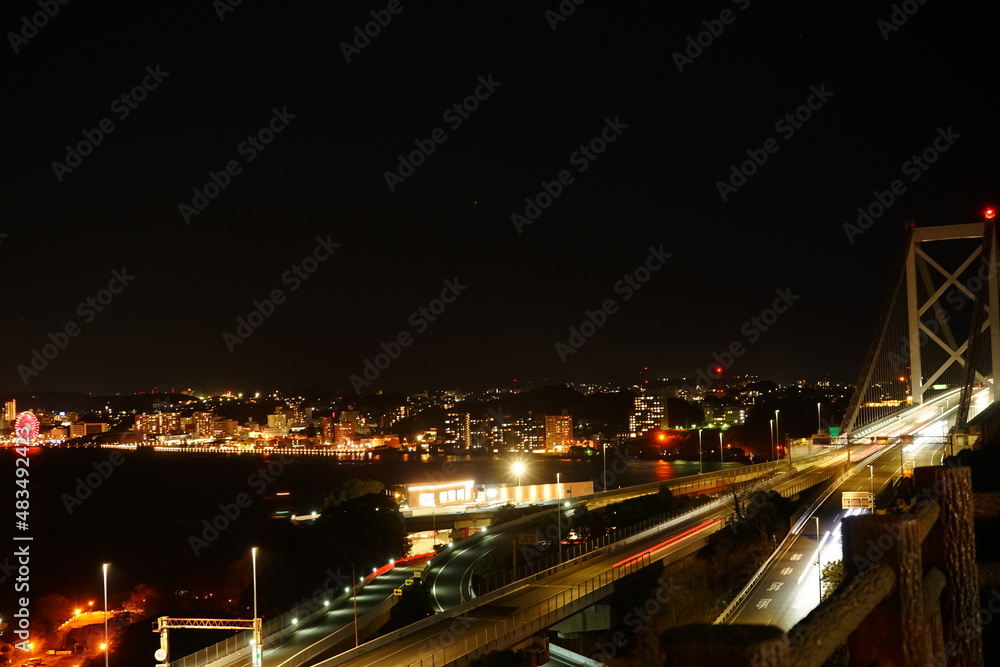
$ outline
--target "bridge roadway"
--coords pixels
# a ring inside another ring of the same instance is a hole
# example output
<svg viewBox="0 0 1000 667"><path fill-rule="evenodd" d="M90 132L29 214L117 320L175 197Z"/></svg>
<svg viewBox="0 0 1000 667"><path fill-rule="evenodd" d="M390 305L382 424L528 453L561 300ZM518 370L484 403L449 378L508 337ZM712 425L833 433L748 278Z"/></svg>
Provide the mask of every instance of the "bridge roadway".
<svg viewBox="0 0 1000 667"><path fill-rule="evenodd" d="M471 589L471 574L475 561L487 554L494 540L511 538L498 533L482 536L482 546L473 549L457 547L454 553L439 558L443 564L437 571L424 573L433 592L432 597L439 612L474 598ZM316 623L298 628L292 636L276 646L266 642L264 654L267 664L277 667L298 667L314 663L301 654L311 646L337 632L341 633L354 622L353 601L349 598L323 614ZM403 580L411 576L414 568L401 568L397 567L377 577L359 592L357 600L359 619L375 610L392 596L392 589L401 587ZM206 667L250 667L250 659L233 655L231 658L197 663ZM658 483L614 491L616 499L655 492ZM801 466L808 461L820 461L819 465L825 465L821 460L842 459L846 456L825 453L798 460L795 465ZM705 479L700 482L692 480L690 484L706 489L719 487ZM728 510L717 514L716 518L724 518Z"/></svg>
<svg viewBox="0 0 1000 667"><path fill-rule="evenodd" d="M350 597L322 616L319 621L296 631L292 639L276 647L265 644L264 657L267 667L289 667L302 664L296 657L303 649L336 632L354 624L354 600ZM396 567L375 578L357 592L357 617L360 619L374 610L393 594L393 589L403 587L405 580L413 576L414 572L422 569L422 565L416 566ZM226 664L230 667L251 667L251 657L247 656L225 662L212 663L216 665ZM360 640L364 642L364 634Z"/></svg>
<svg viewBox="0 0 1000 667"><path fill-rule="evenodd" d="M504 531L485 535L465 545L461 542L455 543L454 549L436 558L424 574L426 584L431 586L431 597L436 611L443 611L475 598L472 588L473 573L476 563L488 554L495 545L508 545L513 531ZM814 466L821 469L815 472L816 480L812 483L817 483L824 474L822 468L846 460L846 453L834 454L823 452L802 458L795 463L801 470ZM586 503L588 510L627 498L656 492L658 484L647 484L628 492L624 489L615 491L613 499L601 497ZM789 476L790 483L781 483L775 488L779 491L796 483L810 486L809 477L803 482L804 475ZM699 492L707 493L722 490L722 485L714 484L707 487L697 486ZM569 519L564 515L564 526L568 526ZM778 463L784 470L784 462ZM564 553L571 549L566 547Z"/></svg>
<svg viewBox="0 0 1000 667"><path fill-rule="evenodd" d="M480 646L498 649L507 647L538 631L589 606L612 591L614 582L659 560L675 561L700 548L711 534L719 530L729 510L727 499L721 499L694 515L677 519L669 533L658 532L627 546L613 545L595 557L535 581L517 585L514 590L476 606L453 618L451 614L442 614L440 619L416 631L387 643L372 642L373 648L362 653L356 650L313 664L317 667L379 665L396 667L441 665L474 651Z"/></svg>
<svg viewBox="0 0 1000 667"><path fill-rule="evenodd" d="M833 492L814 514L820 518L818 535L814 519L806 521L800 533L784 543L755 585L724 621L729 624L753 624L774 625L788 631L818 605L820 598L820 574L823 564L842 559L841 519L866 510L842 510L841 491L867 492L875 491L877 500L886 496L892 480L898 477L902 464L917 466L941 465L949 421L953 421L957 401L947 396L934 401L929 401L901 419L868 434L872 436L915 435L913 444L904 446L901 460L899 445L875 445L875 456L859 472L851 476ZM985 393L979 393L975 398L972 414L983 408Z"/></svg>
<svg viewBox="0 0 1000 667"><path fill-rule="evenodd" d="M655 534L629 545L613 545L598 556L531 582L526 582L497 599L490 599L479 606L464 604L469 610L461 614L457 623L446 614L432 625L376 648L362 647L363 654L352 651L315 664L327 667L334 665L441 665L446 653L448 661L473 650L482 643L491 642L491 649L512 645L522 638L517 629L530 624L536 632L588 606L610 592L609 588L598 593L580 582L593 581L613 583L622 569L659 560L671 562L694 552L704 544L710 534L720 529L731 512L728 498L722 498L697 511L674 520ZM809 472L780 479L776 486L789 486L813 473L814 468L830 465L846 458L846 453L831 455L827 453L811 457L815 463L806 466ZM455 562L459 571L472 565L471 556L464 559L458 551ZM458 599L452 594L445 599L455 603ZM426 576L428 583L435 581L433 576Z"/></svg>
<svg viewBox="0 0 1000 667"><path fill-rule="evenodd" d="M277 667L296 667L307 664L307 658L299 654L320 641L338 633L342 635L354 622L353 600L348 597L311 623L302 625L290 636L275 644L265 638L264 656L267 664ZM443 578L440 571L423 572L436 578L436 606L440 612L473 597L471 590L471 575L474 562L488 553L492 541L500 538L501 533L481 536L488 541L483 547L473 550L459 545L454 552L438 557L437 561L451 564ZM392 597L393 589L402 587L404 580L411 577L415 568L396 567L380 575L359 590L357 601L357 612L359 620L384 605ZM714 479L719 476L740 478L752 468L745 466L722 472L671 480L666 483L679 492L693 490L698 492L721 488ZM231 654L223 658L194 660L195 655L172 660L174 667L250 667L250 658ZM609 495L616 500L656 492L661 483L651 483L574 498L573 503L589 500L603 503ZM755 468L763 471L768 465L759 463ZM481 538L470 538L470 545L476 544Z"/></svg>

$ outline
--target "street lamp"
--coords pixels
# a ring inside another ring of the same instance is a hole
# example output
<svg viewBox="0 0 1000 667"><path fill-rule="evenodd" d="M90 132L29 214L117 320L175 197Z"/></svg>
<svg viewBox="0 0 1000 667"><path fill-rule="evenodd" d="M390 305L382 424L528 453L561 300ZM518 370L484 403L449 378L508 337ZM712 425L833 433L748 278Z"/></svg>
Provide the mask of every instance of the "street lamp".
<svg viewBox="0 0 1000 667"><path fill-rule="evenodd" d="M602 490L607 490L606 465L606 451L607 443L603 441L602 446Z"/></svg>
<svg viewBox="0 0 1000 667"><path fill-rule="evenodd" d="M868 465L870 472L870 491L872 506L872 510L874 510L874 493L873 470L873 464Z"/></svg>
<svg viewBox="0 0 1000 667"><path fill-rule="evenodd" d="M775 409L775 424L776 442L780 442L781 435L779 417L780 409Z"/></svg>
<svg viewBox="0 0 1000 667"><path fill-rule="evenodd" d="M817 435L820 435L822 431L821 408L821 403L817 401Z"/></svg>
<svg viewBox="0 0 1000 667"><path fill-rule="evenodd" d="M352 577L353 599L353 611L354 627L355 647L359 646L359 631L358 626L357 603L357 584L356 580L355 564L352 563Z"/></svg>
<svg viewBox="0 0 1000 667"><path fill-rule="evenodd" d="M818 574L819 596L820 603L822 601L822 594L823 590L822 581L821 553L820 544L820 522L818 516L814 515L813 517L816 523L817 554L816 563Z"/></svg>
<svg viewBox="0 0 1000 667"><path fill-rule="evenodd" d="M520 488L521 484L521 477L525 470L525 464L519 461L514 463L512 467L512 472L517 475L518 482L517 484Z"/></svg>
<svg viewBox="0 0 1000 667"><path fill-rule="evenodd" d="M723 435L721 428L718 433L720 442L720 464L725 462L724 461L723 436Z"/></svg>
<svg viewBox="0 0 1000 667"><path fill-rule="evenodd" d="M558 530L557 534L558 552L558 561L561 565L561 525L562 503L562 497L563 495L561 487L561 481L560 477L561 473L557 472L557 506L556 504L557 514Z"/></svg>
<svg viewBox="0 0 1000 667"><path fill-rule="evenodd" d="M104 597L104 639L105 667L108 667L109 655L108 613L107 590L107 584L109 563L102 563Z"/></svg>
<svg viewBox="0 0 1000 667"><path fill-rule="evenodd" d="M251 550L252 560L253 595L253 617L258 618L257 593L256 563L256 559L258 548L253 546Z"/></svg>
<svg viewBox="0 0 1000 667"><path fill-rule="evenodd" d="M699 474L703 473L702 447L702 429L698 429L699 449Z"/></svg>
<svg viewBox="0 0 1000 667"><path fill-rule="evenodd" d="M772 458L772 463L775 459L775 455L774 424L774 420L770 419L769 421L771 433Z"/></svg>
<svg viewBox="0 0 1000 667"><path fill-rule="evenodd" d="M258 547L252 547L251 551L252 559L253 601L253 616L254 620L253 635L253 642L251 658L252 662L252 667L262 667L262 636L258 613L257 596L257 575L256 560Z"/></svg>

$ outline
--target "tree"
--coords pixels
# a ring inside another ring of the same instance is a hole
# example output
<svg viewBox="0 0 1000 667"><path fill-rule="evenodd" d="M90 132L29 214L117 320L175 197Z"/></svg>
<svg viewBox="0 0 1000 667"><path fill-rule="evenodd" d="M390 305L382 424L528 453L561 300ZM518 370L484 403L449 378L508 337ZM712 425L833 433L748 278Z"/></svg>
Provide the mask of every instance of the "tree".
<svg viewBox="0 0 1000 667"><path fill-rule="evenodd" d="M64 622L73 617L73 604L66 598L57 594L51 594L41 597L35 602L31 619L33 624L38 623L42 635L47 634L57 628Z"/></svg>
<svg viewBox="0 0 1000 667"><path fill-rule="evenodd" d="M379 481L369 479L365 480L353 478L343 484L340 488L330 492L327 496L322 507L324 511L328 509L335 508L348 501L360 498L367 495L376 494L383 494L385 490L385 485Z"/></svg>
<svg viewBox="0 0 1000 667"><path fill-rule="evenodd" d="M324 548L335 558L366 567L375 567L405 556L410 548L402 516L396 503L383 493L370 493L338 503L336 507L325 510L314 526L322 536Z"/></svg>
<svg viewBox="0 0 1000 667"><path fill-rule="evenodd" d="M823 568L821 578L823 589L823 600L827 599L843 582L844 578L843 560L836 560L828 562Z"/></svg>

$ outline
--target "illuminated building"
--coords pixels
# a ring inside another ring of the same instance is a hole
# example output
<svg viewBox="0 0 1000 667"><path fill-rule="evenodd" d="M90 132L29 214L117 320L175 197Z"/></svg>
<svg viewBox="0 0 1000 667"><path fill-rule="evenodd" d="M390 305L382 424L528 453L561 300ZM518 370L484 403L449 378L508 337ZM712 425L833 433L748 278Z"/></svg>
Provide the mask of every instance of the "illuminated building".
<svg viewBox="0 0 1000 667"><path fill-rule="evenodd" d="M212 429L214 434L218 434L224 436L232 436L236 434L238 430L238 421L231 419L217 418L212 421Z"/></svg>
<svg viewBox="0 0 1000 667"><path fill-rule="evenodd" d="M573 419L571 415L565 414L560 415L544 415L544 445L546 450L553 451L567 451L573 445Z"/></svg>
<svg viewBox="0 0 1000 667"><path fill-rule="evenodd" d="M180 430L180 413L170 412L167 413L137 414L135 420L135 430L139 431L145 434L155 435L168 434Z"/></svg>
<svg viewBox="0 0 1000 667"><path fill-rule="evenodd" d="M711 405L706 403L702 407L704 414L704 419L706 424L743 424L745 417L745 411L741 406L725 405Z"/></svg>
<svg viewBox="0 0 1000 667"><path fill-rule="evenodd" d="M448 412L445 417L445 436L451 441L462 446L468 447L471 442L470 436L471 428L470 415L466 412Z"/></svg>
<svg viewBox="0 0 1000 667"><path fill-rule="evenodd" d="M69 437L74 438L94 434L108 432L109 428L109 423L88 423L80 422L69 425Z"/></svg>
<svg viewBox="0 0 1000 667"><path fill-rule="evenodd" d="M643 392L634 397L633 411L629 419L629 429L631 437L638 437L651 429L668 427L667 412L667 399L659 394Z"/></svg>
<svg viewBox="0 0 1000 667"><path fill-rule="evenodd" d="M194 412L193 417L195 433L200 437L213 437L215 433L213 422L213 414L210 412Z"/></svg>
<svg viewBox="0 0 1000 667"><path fill-rule="evenodd" d="M347 423L338 423L333 425L333 433L332 444L337 447L349 447L353 445L356 432L352 421Z"/></svg>
<svg viewBox="0 0 1000 667"><path fill-rule="evenodd" d="M267 416L268 422L267 426L263 429L265 434L269 437L283 437L289 434L290 427L289 414L280 412L276 414L270 414Z"/></svg>
<svg viewBox="0 0 1000 667"><path fill-rule="evenodd" d="M5 420L8 424L12 424L15 422L17 414L16 400L12 399L12 400L5 402L5 410L4 414Z"/></svg>

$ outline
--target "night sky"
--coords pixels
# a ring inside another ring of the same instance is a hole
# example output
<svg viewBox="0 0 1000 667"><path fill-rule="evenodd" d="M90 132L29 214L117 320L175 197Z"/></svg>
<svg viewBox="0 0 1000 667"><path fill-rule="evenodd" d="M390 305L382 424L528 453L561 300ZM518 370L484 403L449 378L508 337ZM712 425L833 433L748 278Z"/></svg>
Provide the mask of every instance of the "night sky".
<svg viewBox="0 0 1000 667"><path fill-rule="evenodd" d="M941 2L904 2L912 17L884 2L853 5L754 2L674 3L582 2L405 2L330 2L57 3L58 14L25 28L40 5L20 0L3 7L5 212L0 223L0 268L4 297L0 391L68 390L101 393L190 387L200 391L323 388L352 392L350 377L401 335L410 342L364 391L588 382L631 383L647 365L650 377L692 376L737 341L747 349L726 373L853 382L870 339L906 219L923 226L979 221L983 207L997 203L996 52L993 19ZM843 228L897 179L905 189L867 231L850 239ZM579 350L560 356L555 347L610 298L613 312ZM277 289L281 301L245 341L224 337ZM528 224L511 220L562 173L561 192ZM765 331L743 324L772 306L778 289L798 297ZM68 328L75 333L38 374L27 374L33 354ZM749 152L768 159L738 188L719 193ZM660 248L668 254L637 291L620 284ZM196 194L229 164L236 172L196 214ZM418 314L446 289L447 281L460 286L433 322ZM905 164L939 139L946 148L926 170ZM435 147L410 174L397 157L418 150L415 142ZM130 277L107 304L91 309L117 271ZM605 133L601 154L578 152ZM808 103L805 122L781 120ZM472 112L452 110L471 95ZM85 157L66 156L82 142Z"/></svg>

